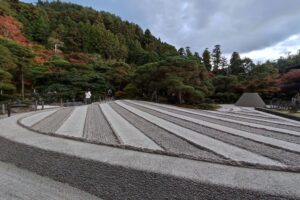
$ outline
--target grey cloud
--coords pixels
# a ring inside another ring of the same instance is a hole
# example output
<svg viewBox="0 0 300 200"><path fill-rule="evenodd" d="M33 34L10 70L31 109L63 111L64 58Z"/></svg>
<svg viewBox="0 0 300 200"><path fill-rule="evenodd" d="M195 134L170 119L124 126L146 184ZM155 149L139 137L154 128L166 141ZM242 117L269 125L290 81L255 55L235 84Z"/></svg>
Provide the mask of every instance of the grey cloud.
<svg viewBox="0 0 300 200"><path fill-rule="evenodd" d="M215 44L220 44L224 53L230 53L235 50L243 53L268 47L286 39L292 35L300 33L300 11L300 0L66 0L93 7L99 10L106 10L121 16L123 18L141 25L144 29L149 28L153 34L165 41L180 47L190 46L193 50L202 52L204 48L208 47L212 48Z"/></svg>
<svg viewBox="0 0 300 200"><path fill-rule="evenodd" d="M131 12L136 12L135 9L142 10L136 18L142 20L141 24L150 28L155 35L159 35L162 39L174 44L178 47L185 46L189 46L196 50L201 51L206 47L211 47L216 44L221 44L225 54L234 51L246 52L267 47L275 44L294 34L300 33L300 26L298 25L300 20L300 1L296 0L242 0L228 0L224 1L214 0L163 0L141 1L130 0L126 1ZM129 6L134 4L136 7Z"/></svg>

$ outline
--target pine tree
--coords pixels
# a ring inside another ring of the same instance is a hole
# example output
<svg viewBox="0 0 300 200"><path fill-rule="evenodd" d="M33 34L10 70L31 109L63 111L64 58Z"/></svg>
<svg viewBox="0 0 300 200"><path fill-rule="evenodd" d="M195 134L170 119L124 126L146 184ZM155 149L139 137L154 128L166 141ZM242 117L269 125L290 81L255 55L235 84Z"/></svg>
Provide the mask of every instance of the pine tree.
<svg viewBox="0 0 300 200"><path fill-rule="evenodd" d="M229 73L229 74L238 75L245 72L243 67L242 65L242 61L238 52L233 52L230 60Z"/></svg>
<svg viewBox="0 0 300 200"><path fill-rule="evenodd" d="M194 56L199 62L200 63L202 63L202 59L197 51L196 53L195 51Z"/></svg>
<svg viewBox="0 0 300 200"><path fill-rule="evenodd" d="M186 56L186 52L184 48L179 48L178 53L180 54L178 55L185 56Z"/></svg>
<svg viewBox="0 0 300 200"><path fill-rule="evenodd" d="M213 70L216 74L221 66L222 57L220 56L222 56L221 47L220 45L215 45L214 49L213 50L212 56L213 66Z"/></svg>
<svg viewBox="0 0 300 200"><path fill-rule="evenodd" d="M203 59L203 62L205 66L208 71L211 71L212 66L211 63L211 57L210 52L208 48L206 48L203 53L202 55Z"/></svg>
<svg viewBox="0 0 300 200"><path fill-rule="evenodd" d="M192 57L193 56L191 51L190 48L191 47L186 47L185 50L187 58L188 57Z"/></svg>

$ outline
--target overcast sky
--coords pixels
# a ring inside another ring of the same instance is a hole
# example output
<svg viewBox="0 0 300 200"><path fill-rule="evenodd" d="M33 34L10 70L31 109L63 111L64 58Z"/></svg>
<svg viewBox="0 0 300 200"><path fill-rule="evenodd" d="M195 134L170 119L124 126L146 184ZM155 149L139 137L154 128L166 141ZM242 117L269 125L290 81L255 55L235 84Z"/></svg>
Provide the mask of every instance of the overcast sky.
<svg viewBox="0 0 300 200"><path fill-rule="evenodd" d="M202 52L206 47L211 50L215 44L220 44L223 52L228 56L234 51L238 51L244 56L248 56L257 61L263 61L267 59L273 60L285 55L289 52L294 53L300 48L300 0L65 0L65 1L79 4L95 8L95 9L108 11L120 16L124 19L138 24L144 29L149 28L153 35L161 38L162 40L172 44L178 48L189 46L194 51ZM36 0L22 0L25 2L36 2Z"/></svg>

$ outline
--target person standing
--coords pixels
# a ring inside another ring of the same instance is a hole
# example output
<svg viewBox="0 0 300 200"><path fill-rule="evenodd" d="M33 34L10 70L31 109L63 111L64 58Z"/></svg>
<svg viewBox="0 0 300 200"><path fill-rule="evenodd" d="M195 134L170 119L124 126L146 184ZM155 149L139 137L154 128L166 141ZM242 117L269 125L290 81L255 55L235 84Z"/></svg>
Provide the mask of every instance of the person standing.
<svg viewBox="0 0 300 200"><path fill-rule="evenodd" d="M110 100L111 102L113 95L113 93L111 89L109 89L107 93L109 101Z"/></svg>
<svg viewBox="0 0 300 200"><path fill-rule="evenodd" d="M91 103L91 99L92 95L89 89L86 93L85 91L85 104L90 104Z"/></svg>

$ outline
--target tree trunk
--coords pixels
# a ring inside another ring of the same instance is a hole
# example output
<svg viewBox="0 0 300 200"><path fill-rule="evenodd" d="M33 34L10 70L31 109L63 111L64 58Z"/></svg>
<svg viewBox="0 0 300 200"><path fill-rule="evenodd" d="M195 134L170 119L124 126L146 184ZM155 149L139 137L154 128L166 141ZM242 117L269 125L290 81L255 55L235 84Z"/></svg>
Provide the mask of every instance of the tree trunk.
<svg viewBox="0 0 300 200"><path fill-rule="evenodd" d="M21 90L22 99L24 102L25 97L24 96L24 76L23 67L21 67L21 85L22 89Z"/></svg>
<svg viewBox="0 0 300 200"><path fill-rule="evenodd" d="M7 113L5 111L5 104L2 104L2 114L3 114Z"/></svg>
<svg viewBox="0 0 300 200"><path fill-rule="evenodd" d="M182 104L182 92L180 90L178 93L179 104Z"/></svg>

